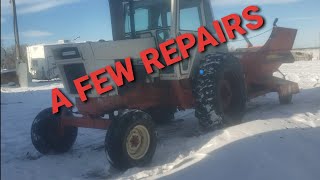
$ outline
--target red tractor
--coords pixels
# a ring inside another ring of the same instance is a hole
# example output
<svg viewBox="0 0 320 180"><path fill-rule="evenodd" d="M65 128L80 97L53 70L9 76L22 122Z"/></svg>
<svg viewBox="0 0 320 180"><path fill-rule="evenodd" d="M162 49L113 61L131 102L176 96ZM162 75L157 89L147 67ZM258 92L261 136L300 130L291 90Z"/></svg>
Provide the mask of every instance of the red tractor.
<svg viewBox="0 0 320 180"><path fill-rule="evenodd" d="M299 91L297 83L274 77L273 73L277 71L281 64L287 62L293 62L293 57L290 52L296 35L296 30L274 26L271 36L264 46L239 49L235 52L228 52L227 46L223 44L217 47L209 47L204 53L198 53L196 48L191 49L189 58L160 70L155 68L153 74L147 74L139 58L139 52L150 47L157 48L160 43L184 33L192 33L196 35L198 26L204 26L210 30L213 19L211 4L211 0L109 0L113 37L114 41L106 41L63 44L52 46L51 53L60 72L60 77L68 94L75 96L78 115L68 109L63 109L57 114L52 114L51 108L41 111L36 117L32 125L31 134L33 144L38 151L44 154L51 152L62 153L68 151L72 146L76 139L78 127L103 129L107 129L105 141L105 149L108 159L113 166L120 169L125 169L135 166L142 166L151 161L155 151L157 142L154 122L163 122L173 120L175 111L191 108L195 108L195 115L199 120L200 126L206 128L216 126L227 121L240 120L245 111L246 103L249 99L271 92L278 92L281 105L290 103L293 95ZM118 61L122 61L128 56L132 57L136 78L135 82L126 84L121 87L114 87L113 91L102 96L93 91L88 93L89 99L85 104L79 99L73 80L107 65L111 65Z"/></svg>

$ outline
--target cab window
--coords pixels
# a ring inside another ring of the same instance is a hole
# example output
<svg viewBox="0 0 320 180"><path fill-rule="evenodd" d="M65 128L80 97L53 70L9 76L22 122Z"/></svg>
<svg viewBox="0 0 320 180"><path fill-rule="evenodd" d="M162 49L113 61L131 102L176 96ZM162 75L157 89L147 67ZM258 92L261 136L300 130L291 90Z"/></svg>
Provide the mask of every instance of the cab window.
<svg viewBox="0 0 320 180"><path fill-rule="evenodd" d="M178 1L180 2L179 7L180 7L179 16L179 26L180 30L191 31L197 31L198 28L202 25L201 18L200 1L196 1L194 0L192 1Z"/></svg>
<svg viewBox="0 0 320 180"><path fill-rule="evenodd" d="M140 31L144 31L156 29L160 28L169 27L170 25L171 15L170 10L170 0L157 0L155 1L134 1L134 6L133 4L134 10L134 21L135 31L139 32ZM129 33L131 32L130 23L130 11L129 6L127 3L125 6L125 33Z"/></svg>

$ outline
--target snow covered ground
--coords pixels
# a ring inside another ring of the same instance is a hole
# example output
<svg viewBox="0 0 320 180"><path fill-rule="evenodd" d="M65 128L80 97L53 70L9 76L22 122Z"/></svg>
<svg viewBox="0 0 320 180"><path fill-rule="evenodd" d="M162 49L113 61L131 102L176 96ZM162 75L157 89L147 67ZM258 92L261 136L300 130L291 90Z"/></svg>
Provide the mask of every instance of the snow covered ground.
<svg viewBox="0 0 320 180"><path fill-rule="evenodd" d="M241 124L206 134L198 137L190 136L193 128L197 125L197 121L193 114L193 110L188 110L176 113L176 121L170 124L159 127L159 143L152 164L144 168L132 168L123 173L110 168L105 156L103 143L105 134L104 130L80 129L77 140L71 151L62 155L52 155L44 156L37 152L32 145L30 137L30 129L33 119L40 110L50 106L51 102L50 90L54 87L63 87L59 81L33 83L33 87L23 88L1 87L1 179L106 179L111 178L128 179L138 179L142 178L153 179L157 178L172 179L243 179L261 180L265 179L316 180L320 179L320 60L317 61L304 61L283 65L281 69L288 79L299 83L302 92L294 96L293 104L285 105L279 105L277 95L273 93L255 99L248 103L247 112Z"/></svg>

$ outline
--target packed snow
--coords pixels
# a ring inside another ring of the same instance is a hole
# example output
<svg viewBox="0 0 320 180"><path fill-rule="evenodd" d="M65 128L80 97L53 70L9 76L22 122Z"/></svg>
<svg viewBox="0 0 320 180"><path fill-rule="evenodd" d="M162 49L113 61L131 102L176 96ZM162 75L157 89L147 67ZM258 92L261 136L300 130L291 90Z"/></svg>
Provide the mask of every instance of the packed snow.
<svg viewBox="0 0 320 180"><path fill-rule="evenodd" d="M298 82L301 89L300 93L294 96L292 105L279 105L277 94L273 93L251 100L248 104L247 113L240 124L195 137L192 132L197 125L197 120L194 116L194 110L181 111L175 114L175 121L167 125L158 126L158 146L152 162L149 166L142 168L132 168L124 172L120 172L110 167L104 152L104 139L106 130L80 129L77 140L72 149L67 153L60 155L49 155L45 156L37 152L31 143L30 132L31 124L37 113L51 104L51 89L55 87L63 88L60 81L44 82L33 82L32 87L27 88L1 87L1 179L8 179L94 179L106 179L110 178L127 179L154 179L158 178L167 179L244 179L261 180L265 179L316 180L320 179L320 60L313 61L301 61L290 64L281 65L281 71L286 75L286 79Z"/></svg>

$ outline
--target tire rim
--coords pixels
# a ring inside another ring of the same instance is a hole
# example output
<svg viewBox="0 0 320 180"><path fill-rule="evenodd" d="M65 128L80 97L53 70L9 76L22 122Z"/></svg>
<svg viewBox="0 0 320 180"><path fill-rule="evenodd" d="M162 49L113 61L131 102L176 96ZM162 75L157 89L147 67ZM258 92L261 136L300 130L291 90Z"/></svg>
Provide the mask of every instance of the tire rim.
<svg viewBox="0 0 320 180"><path fill-rule="evenodd" d="M149 148L150 142L150 136L148 131L147 128L141 125L137 125L132 129L127 137L126 146L127 152L130 157L135 160L140 159L145 156Z"/></svg>

